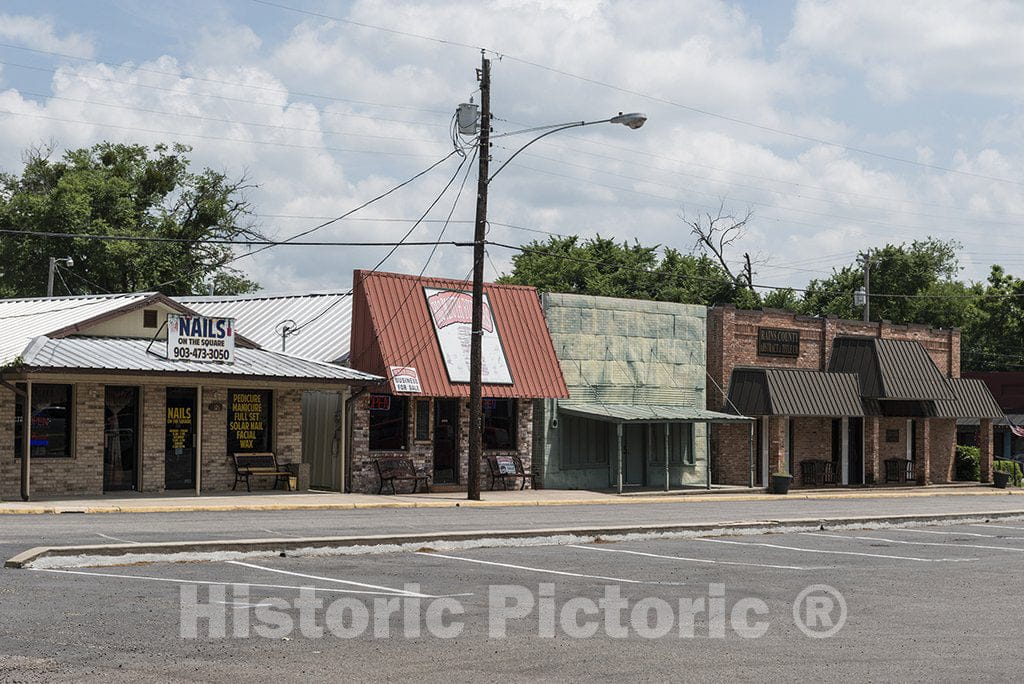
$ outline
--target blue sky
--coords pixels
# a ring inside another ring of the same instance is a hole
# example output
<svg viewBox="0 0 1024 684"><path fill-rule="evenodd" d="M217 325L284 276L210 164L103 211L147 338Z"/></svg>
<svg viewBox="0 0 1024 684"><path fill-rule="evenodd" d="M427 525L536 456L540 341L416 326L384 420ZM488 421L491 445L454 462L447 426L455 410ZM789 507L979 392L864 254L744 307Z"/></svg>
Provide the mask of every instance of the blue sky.
<svg viewBox="0 0 1024 684"><path fill-rule="evenodd" d="M964 277L982 279L995 261L1020 274L1024 269L1018 246L1024 214L1024 50L1024 5L1015 2L819 1L725 3L714 0L619 2L574 1L420 2L300 0L159 1L99 0L84 2L7 0L0 12L0 171L18 172L23 148L52 141L59 151L105 140L189 143L196 163L250 178L260 186L249 193L264 232L285 238L348 210L418 172L450 151L448 123L455 106L473 95L479 52L467 45L493 50L495 132L641 110L651 118L639 132L601 125L551 136L518 157L491 189L492 239L517 245L552 233L608 236L690 250L695 242L680 217L718 211L753 215L747 233L728 256L735 265L746 251L758 257L757 283L798 286L852 261L859 250L929 236L960 240ZM353 268L371 267L385 251L288 249L270 250L240 263L270 291L347 288ZM455 173L455 159L423 180L316 235L323 239L399 239ZM381 268L463 278L471 266L466 250L444 246L429 260L425 248L402 249ZM449 239L467 238L474 207L471 181L453 210ZM487 277L509 270L512 251L491 248ZM495 139L494 163L502 163L527 137ZM441 224L427 223L414 230L412 240L436 237ZM453 190L428 218L441 221L452 208Z"/></svg>

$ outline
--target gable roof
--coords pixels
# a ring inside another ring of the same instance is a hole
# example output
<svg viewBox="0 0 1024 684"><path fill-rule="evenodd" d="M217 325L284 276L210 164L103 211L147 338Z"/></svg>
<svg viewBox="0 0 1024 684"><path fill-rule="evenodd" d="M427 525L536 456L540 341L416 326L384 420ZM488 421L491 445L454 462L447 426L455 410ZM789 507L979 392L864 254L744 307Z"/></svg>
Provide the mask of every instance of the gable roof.
<svg viewBox="0 0 1024 684"><path fill-rule="evenodd" d="M258 294L227 296L198 296L174 297L176 301L205 316L230 317L235 319L236 329L261 345L264 349L283 352L294 356L339 364L348 357L351 332L352 298L350 290L341 291L288 294ZM289 321L298 327L296 331L288 335L282 350L281 324Z"/></svg>
<svg viewBox="0 0 1024 684"><path fill-rule="evenodd" d="M391 366L408 366L417 368L423 396L469 397L469 383L450 381L423 288L468 292L472 286L466 281L357 270L354 275L350 364L353 368L388 377L393 392L395 387L387 368ZM507 361L513 384L484 384L484 396L499 398L567 398L568 393L536 291L533 287L485 284L484 288Z"/></svg>
<svg viewBox="0 0 1024 684"><path fill-rule="evenodd" d="M116 294L42 298L0 299L0 366L12 362L23 353L31 340L39 335L68 334L90 323L102 320L110 315L123 310L132 310L163 297L154 292L146 293Z"/></svg>
<svg viewBox="0 0 1024 684"><path fill-rule="evenodd" d="M864 416L864 411L857 374L852 373L826 372L816 370L752 368L740 367L733 369L728 392L729 399L728 408L748 416L772 415L829 417Z"/></svg>
<svg viewBox="0 0 1024 684"><path fill-rule="evenodd" d="M902 340L861 337L835 337L828 371L858 373L864 397L886 400L916 401L939 400L953 400L954 396L944 376L920 342L913 340Z"/></svg>

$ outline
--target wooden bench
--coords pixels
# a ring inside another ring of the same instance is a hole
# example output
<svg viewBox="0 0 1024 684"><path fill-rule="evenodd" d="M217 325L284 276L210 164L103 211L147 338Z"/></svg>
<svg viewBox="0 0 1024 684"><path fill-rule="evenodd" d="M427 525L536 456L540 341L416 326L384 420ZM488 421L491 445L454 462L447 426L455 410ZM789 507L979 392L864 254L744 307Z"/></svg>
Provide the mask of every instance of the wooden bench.
<svg viewBox="0 0 1024 684"><path fill-rule="evenodd" d="M248 491L251 492L250 477L275 477L274 488L275 490L282 481L290 492L290 478L296 476L293 472L278 465L275 454L271 452L254 452L252 453L233 453L233 459L235 470L235 481L231 489L235 490L239 482L244 481Z"/></svg>
<svg viewBox="0 0 1024 684"><path fill-rule="evenodd" d="M394 457L377 459L375 461L376 468L380 479L378 494L382 494L385 483L390 483L393 494L397 494L395 487L395 480L414 481L413 493L417 493L419 482L423 482L425 492L429 492L429 476L425 473L417 470L411 458Z"/></svg>
<svg viewBox="0 0 1024 684"><path fill-rule="evenodd" d="M502 483L504 489L508 489L507 482L511 479L514 487L516 478L522 478L520 490L524 489L528 480L532 482L534 475L526 471L520 457L513 455L497 455L486 457L490 472L491 482L490 490L494 490L499 479Z"/></svg>

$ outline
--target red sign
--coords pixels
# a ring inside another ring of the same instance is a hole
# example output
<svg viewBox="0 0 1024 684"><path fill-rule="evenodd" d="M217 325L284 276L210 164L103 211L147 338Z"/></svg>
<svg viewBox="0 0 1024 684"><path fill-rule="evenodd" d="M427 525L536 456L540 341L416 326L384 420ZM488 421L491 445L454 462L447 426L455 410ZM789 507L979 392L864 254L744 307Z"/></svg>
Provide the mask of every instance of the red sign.
<svg viewBox="0 0 1024 684"><path fill-rule="evenodd" d="M370 402L369 406L370 410L385 411L390 411L391 395L371 394L370 397Z"/></svg>

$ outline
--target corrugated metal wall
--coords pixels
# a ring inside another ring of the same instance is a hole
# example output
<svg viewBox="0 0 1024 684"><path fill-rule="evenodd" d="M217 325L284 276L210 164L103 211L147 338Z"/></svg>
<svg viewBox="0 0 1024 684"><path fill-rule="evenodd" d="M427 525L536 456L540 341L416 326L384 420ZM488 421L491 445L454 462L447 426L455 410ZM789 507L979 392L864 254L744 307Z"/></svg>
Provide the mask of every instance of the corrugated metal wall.
<svg viewBox="0 0 1024 684"><path fill-rule="evenodd" d="M337 491L341 491L343 474L340 453L341 445L343 404L341 394L337 392L313 391L305 391L302 398L303 421L302 426L302 460L310 465L310 484L312 488Z"/></svg>

